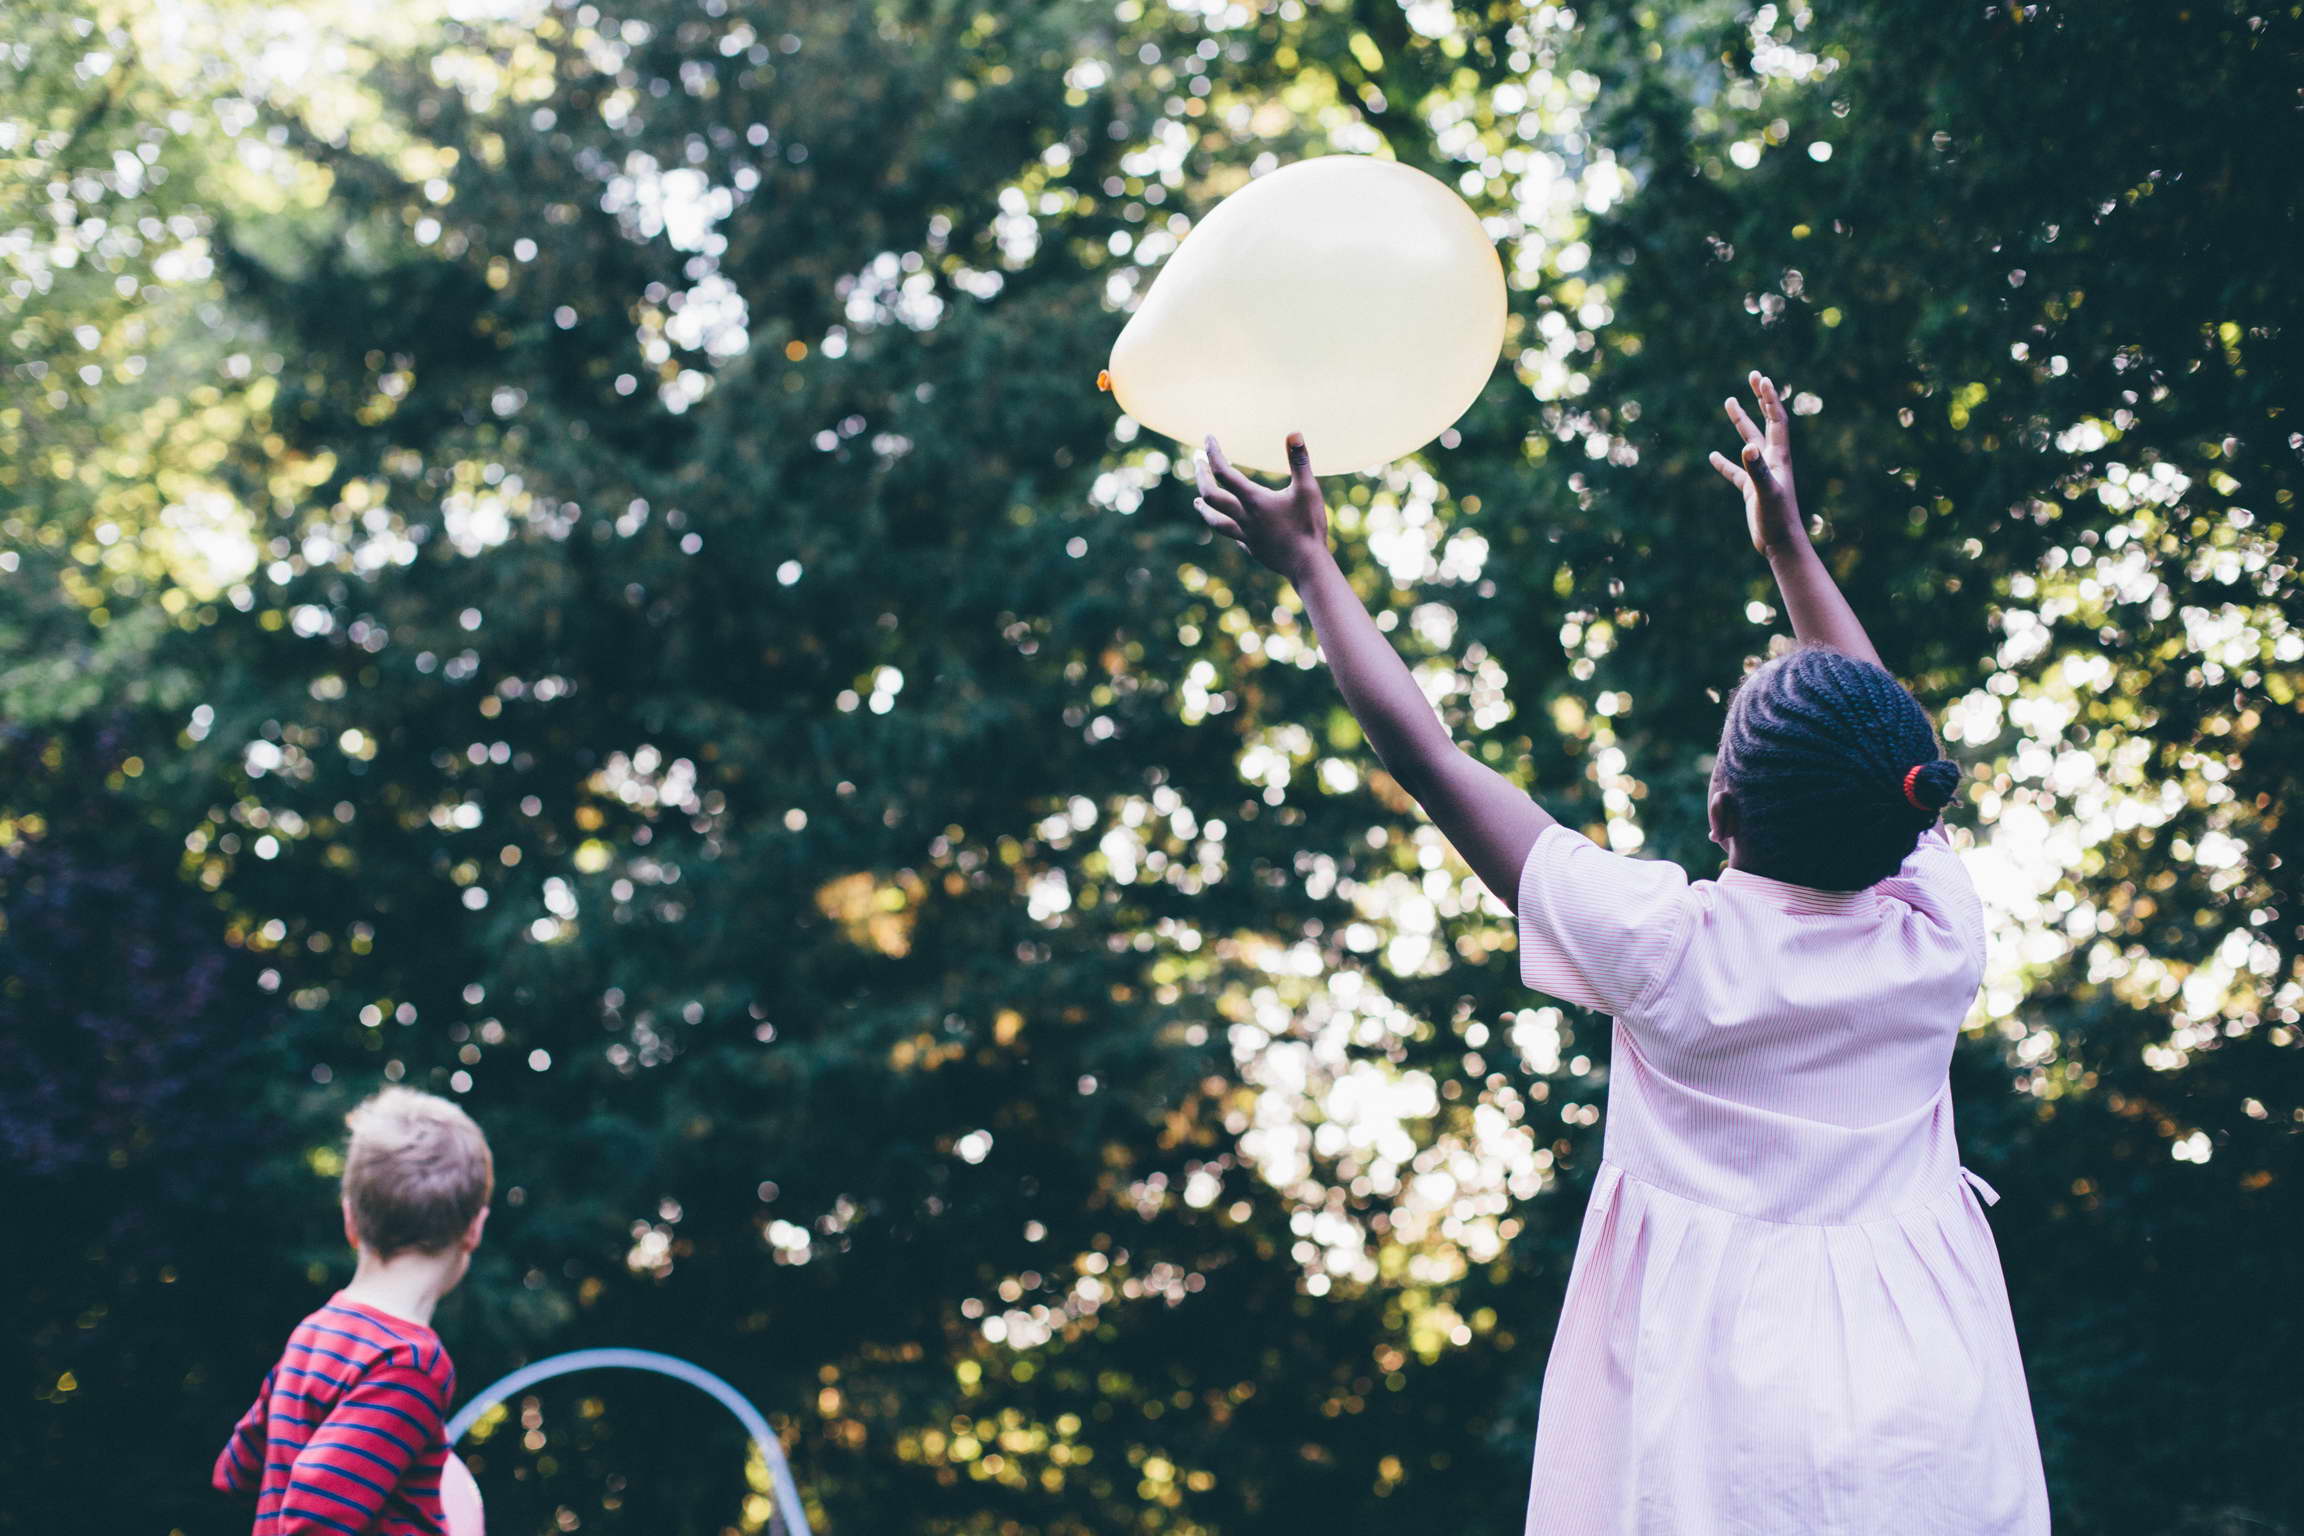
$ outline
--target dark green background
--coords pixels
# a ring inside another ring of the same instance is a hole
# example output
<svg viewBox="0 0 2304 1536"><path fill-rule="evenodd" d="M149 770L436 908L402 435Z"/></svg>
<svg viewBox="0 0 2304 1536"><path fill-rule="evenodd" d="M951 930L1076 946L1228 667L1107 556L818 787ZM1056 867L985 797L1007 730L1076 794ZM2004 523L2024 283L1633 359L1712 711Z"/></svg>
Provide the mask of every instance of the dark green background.
<svg viewBox="0 0 2304 1536"><path fill-rule="evenodd" d="M439 1317L467 1389L556 1349L628 1343L706 1362L770 1411L826 1532L1517 1530L1540 1374L1592 1167L1604 1029L1580 1017L1549 1074L1480 1036L1527 1007L1496 912L1460 902L1412 975L1357 938L1337 884L1422 876L1413 814L1380 778L1322 674L1263 638L1305 635L1292 599L1216 540L1093 388L1151 231L1203 212L1262 158L1375 147L1459 185L1504 242L1515 326L1505 362L1419 484L1331 481L1344 562L1418 663L1479 648L1506 671L1509 716L1446 704L1458 733L1576 826L1636 818L1650 850L1708 873L1701 798L1721 695L1772 631L1765 574L1705 456L1746 367L1816 398L1797 423L1805 505L1884 657L1936 709L1988 689L2012 718L1948 744L1974 774L1952 821L2055 876L2007 998L1966 1037L1954 1068L1966 1160L1988 1176L2061 1532L2293 1532L2302 1520L2299 1264L2299 605L2294 572L2304 25L2295 6L1669 3L1553 9L1377 0L1172 10L1154 4L550 5L536 25L454 24L336 66L372 95L350 131L291 88L249 99L228 26L190 74L138 44L154 13L11 5L0 45L0 333L0 1141L13 1335L0 1530L229 1532L247 1513L204 1487L209 1461L291 1323L346 1274L326 1173L344 1109L389 1076L460 1095L492 1135L503 1185L476 1270ZM1315 1017L1336 973L1363 972L1406 1021L1354 1052L1438 1085L1418 1142L1462 1136L1487 1100L1557 1160L1495 1261L1415 1273L1389 1197L1329 1157L1282 1191L1241 1152L1261 1081L1232 1043L1252 1011ZM473 1449L498 1532L748 1529L735 1427L672 1385L598 1378L539 1393L535 1450L512 1422ZM1397 581L1369 548L1410 500L1487 547L1477 578ZM247 576L204 585L172 540L198 487L227 488L267 549ZM732 192L717 243L683 248L615 204L649 164ZM750 345L728 356L643 340L707 277L743 295ZM1093 1254L1103 1303L1034 1349L989 1342L982 1310L1062 1304ZM1306 1200L1366 1233L1379 1275L1307 1290ZM1515 206L1541 155L1632 189L1527 230ZM1193 814L1154 822L1133 880L1097 846L1133 797ZM511 496L509 538L459 553L459 506ZM1269 740L1293 758L1284 790L1243 782L1242 752ZM490 98L451 83L491 58L522 84ZM657 390L686 368L712 388L679 412ZM1455 616L1448 647L1413 637L1421 605ZM810 1233L806 1262L780 1262L766 1224ZM1028 891L1056 871L1072 904L1036 917ZM1317 956L1319 976L1271 977L1279 946ZM555 878L580 910L540 931Z"/></svg>

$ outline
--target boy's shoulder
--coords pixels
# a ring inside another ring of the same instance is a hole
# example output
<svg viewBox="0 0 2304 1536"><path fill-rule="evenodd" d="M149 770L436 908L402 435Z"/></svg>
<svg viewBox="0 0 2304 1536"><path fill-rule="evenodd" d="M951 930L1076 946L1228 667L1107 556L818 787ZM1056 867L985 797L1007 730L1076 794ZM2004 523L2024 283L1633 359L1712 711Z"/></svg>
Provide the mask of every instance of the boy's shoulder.
<svg viewBox="0 0 2304 1536"><path fill-rule="evenodd" d="M445 1382L453 1379L453 1367L440 1337L428 1326L346 1299L340 1293L305 1317L290 1334L287 1350L319 1357L355 1374L393 1367L409 1369Z"/></svg>

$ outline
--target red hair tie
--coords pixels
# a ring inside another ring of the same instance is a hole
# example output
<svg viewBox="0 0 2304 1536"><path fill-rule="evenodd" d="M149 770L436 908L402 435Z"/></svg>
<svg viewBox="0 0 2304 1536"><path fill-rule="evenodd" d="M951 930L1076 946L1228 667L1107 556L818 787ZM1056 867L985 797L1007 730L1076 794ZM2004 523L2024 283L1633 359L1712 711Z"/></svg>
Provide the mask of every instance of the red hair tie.
<svg viewBox="0 0 2304 1536"><path fill-rule="evenodd" d="M1902 790L1904 797L1915 809L1925 813L1933 814L1933 808L1920 801L1914 793L1914 786L1918 775L1926 764L1914 766L1908 770L1902 781Z"/></svg>

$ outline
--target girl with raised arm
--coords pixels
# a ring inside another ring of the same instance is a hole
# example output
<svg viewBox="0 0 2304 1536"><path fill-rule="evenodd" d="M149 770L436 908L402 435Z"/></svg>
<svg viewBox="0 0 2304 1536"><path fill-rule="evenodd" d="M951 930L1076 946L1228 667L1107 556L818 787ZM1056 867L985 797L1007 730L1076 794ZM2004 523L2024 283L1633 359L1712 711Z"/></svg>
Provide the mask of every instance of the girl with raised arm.
<svg viewBox="0 0 2304 1536"><path fill-rule="evenodd" d="M1300 436L1289 439L1290 484L1266 489L1234 470L1212 440L1200 472L1202 517L1296 586L1342 693L1384 765L1517 918L1520 974L1531 988L1614 1017L1606 1138L1544 1383L1526 1528L1532 1536L2045 1536L2049 1514L2025 1380L1993 1238L1980 1204L1998 1197L1959 1163L1946 1073L1985 964L1982 907L1937 819L1959 782L1922 707L1888 672L1809 542L1793 491L1786 412L1771 381L1750 377L1764 426L1727 402L1743 450L1711 462L1742 494L1753 544L1771 565L1800 645L1752 670L1731 696L1709 793L1710 830L1727 863L1714 881L1599 848L1456 745L1333 561L1321 494Z"/></svg>

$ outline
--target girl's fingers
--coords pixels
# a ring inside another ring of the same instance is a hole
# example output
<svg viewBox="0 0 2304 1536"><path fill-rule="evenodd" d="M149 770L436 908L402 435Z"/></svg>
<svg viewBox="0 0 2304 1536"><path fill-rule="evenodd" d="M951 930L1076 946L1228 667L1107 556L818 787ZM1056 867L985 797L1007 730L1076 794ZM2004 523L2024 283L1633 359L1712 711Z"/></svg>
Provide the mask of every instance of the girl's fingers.
<svg viewBox="0 0 2304 1536"><path fill-rule="evenodd" d="M1204 489L1200 499L1217 511L1237 521L1246 521L1247 513L1241 501L1230 492L1211 483Z"/></svg>
<svg viewBox="0 0 2304 1536"><path fill-rule="evenodd" d="M1763 435L1737 400L1730 398L1725 401L1725 408L1732 422L1747 445L1758 445L1764 441Z"/></svg>
<svg viewBox="0 0 2304 1536"><path fill-rule="evenodd" d="M1208 456L1205 451L1194 456L1194 470L1196 484L1201 495L1205 496L1213 494L1217 491L1217 485L1210 468Z"/></svg>
<svg viewBox="0 0 2304 1536"><path fill-rule="evenodd" d="M1286 449L1292 480L1298 489L1317 489L1316 479L1312 471L1307 447L1302 434L1291 432L1286 439Z"/></svg>
<svg viewBox="0 0 2304 1536"><path fill-rule="evenodd" d="M1723 477L1740 490L1748 490L1751 486L1751 480L1738 465L1716 450L1709 455L1709 462Z"/></svg>
<svg viewBox="0 0 2304 1536"><path fill-rule="evenodd" d="M1239 497L1259 487L1231 465L1217 440L1211 435L1206 438L1207 459L1219 485Z"/></svg>
<svg viewBox="0 0 2304 1536"><path fill-rule="evenodd" d="M1755 370L1750 376L1751 386L1762 407L1764 416L1773 421L1780 421L1783 416L1781 398L1772 380Z"/></svg>
<svg viewBox="0 0 2304 1536"><path fill-rule="evenodd" d="M1755 487L1765 492L1773 489L1772 475L1766 459L1764 445L1758 441L1749 441L1743 448L1741 456L1742 467Z"/></svg>
<svg viewBox="0 0 2304 1536"><path fill-rule="evenodd" d="M1219 511L1205 499L1196 499L1194 503L1202 518L1209 526L1245 545L1245 533L1237 521Z"/></svg>
<svg viewBox="0 0 2304 1536"><path fill-rule="evenodd" d="M1239 498L1218 484L1205 455L1196 455L1194 461L1195 480L1201 497L1211 502L1219 509L1236 518L1244 513Z"/></svg>
<svg viewBox="0 0 2304 1536"><path fill-rule="evenodd" d="M1780 392L1772 380L1755 373L1757 391L1767 424L1769 440L1774 447L1782 450L1788 439L1788 418Z"/></svg>

